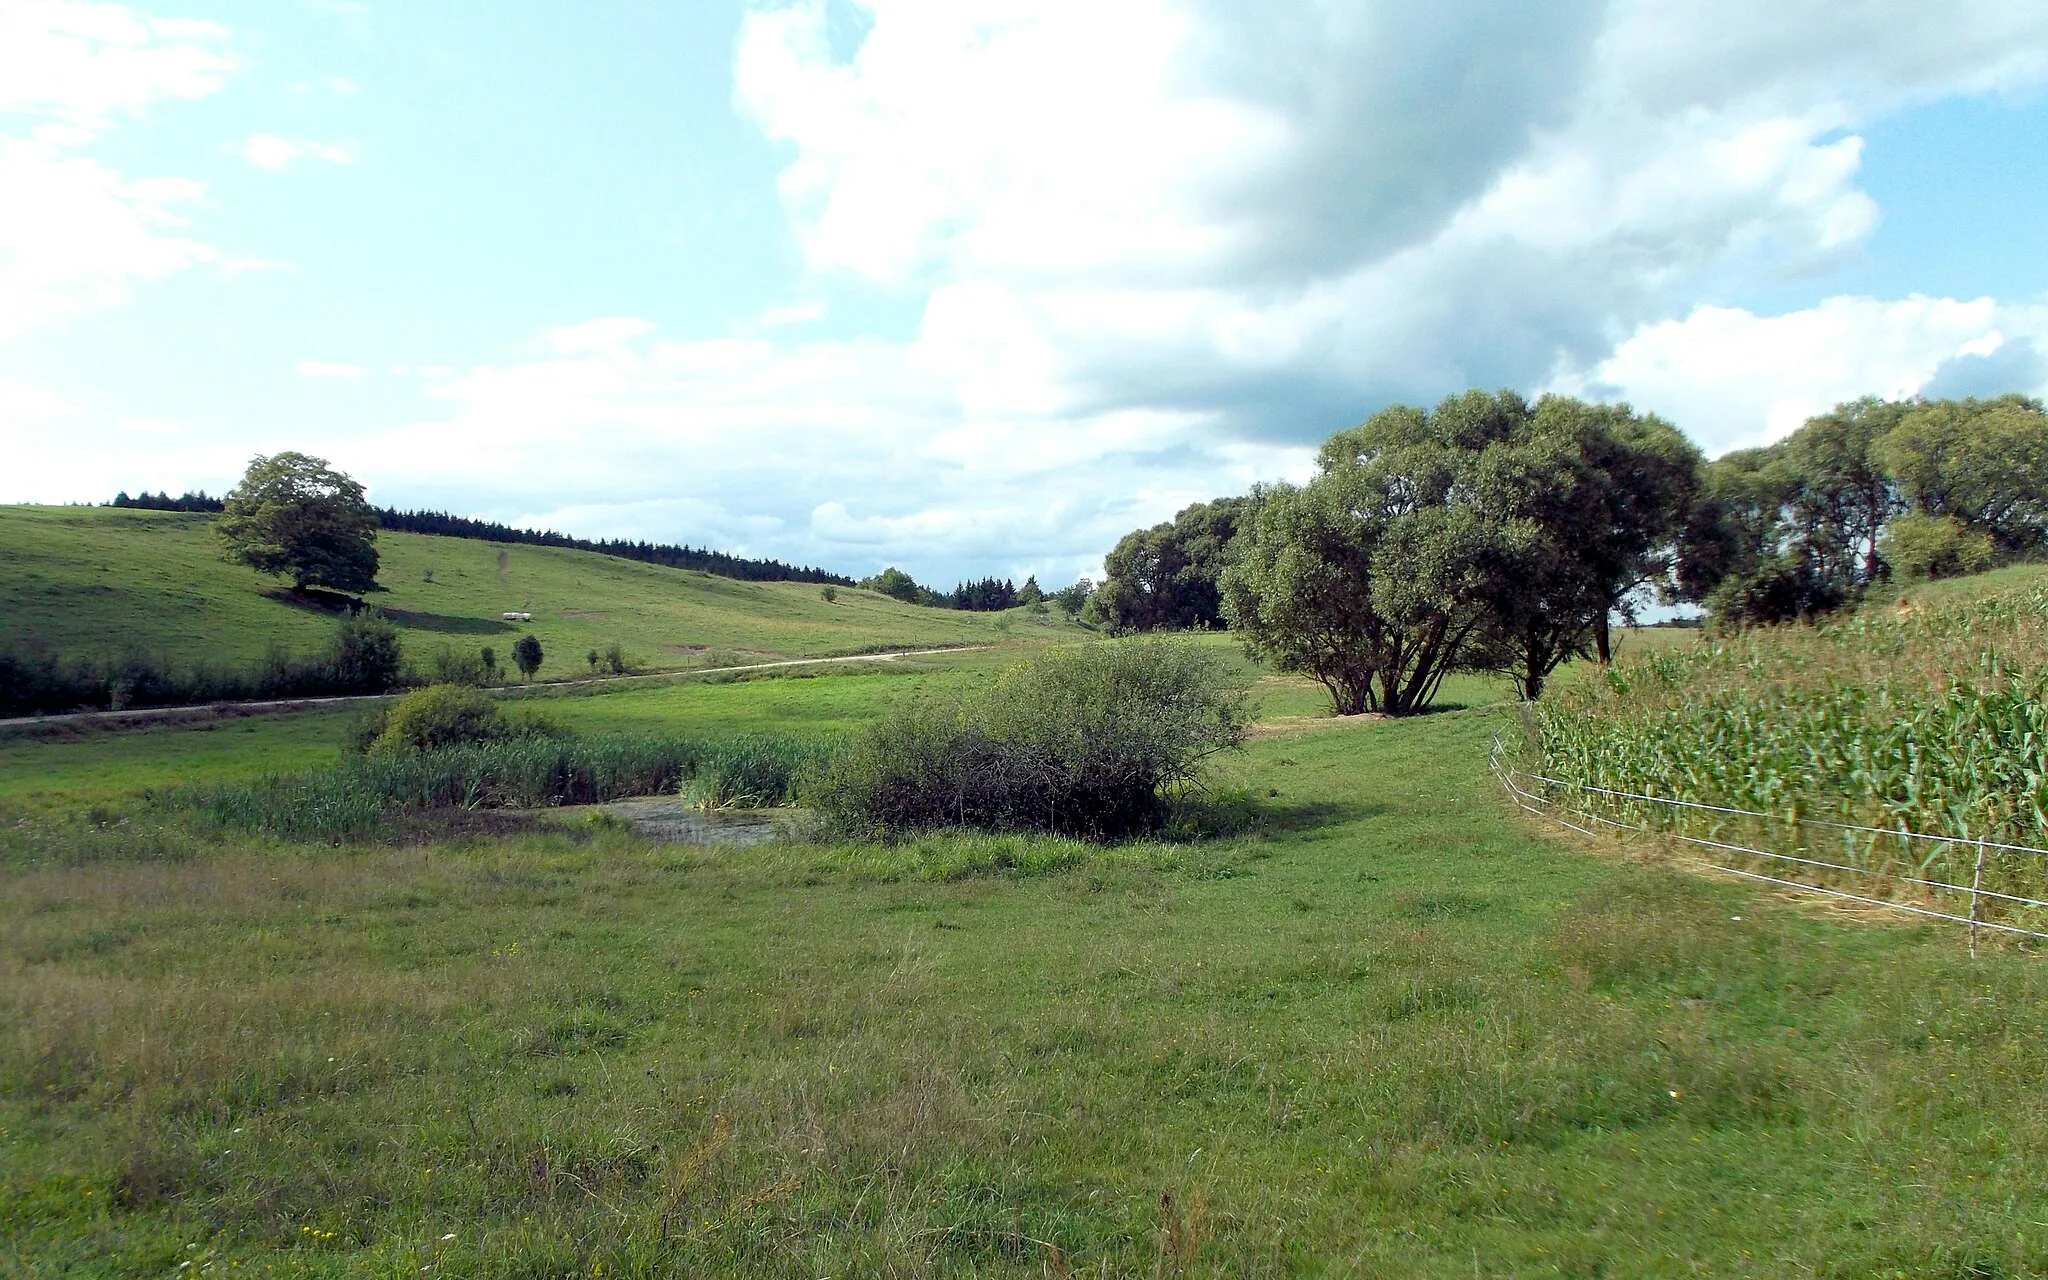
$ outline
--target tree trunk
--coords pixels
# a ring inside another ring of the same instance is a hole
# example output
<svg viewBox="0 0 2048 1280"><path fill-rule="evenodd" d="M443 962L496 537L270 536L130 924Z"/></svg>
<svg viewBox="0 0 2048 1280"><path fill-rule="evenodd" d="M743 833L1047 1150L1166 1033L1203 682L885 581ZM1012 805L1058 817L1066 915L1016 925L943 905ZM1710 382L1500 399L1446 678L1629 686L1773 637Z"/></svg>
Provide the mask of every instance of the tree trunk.
<svg viewBox="0 0 2048 1280"><path fill-rule="evenodd" d="M1594 633L1597 660L1601 666L1611 665L1612 657L1610 626L1610 613L1603 609L1595 624Z"/></svg>

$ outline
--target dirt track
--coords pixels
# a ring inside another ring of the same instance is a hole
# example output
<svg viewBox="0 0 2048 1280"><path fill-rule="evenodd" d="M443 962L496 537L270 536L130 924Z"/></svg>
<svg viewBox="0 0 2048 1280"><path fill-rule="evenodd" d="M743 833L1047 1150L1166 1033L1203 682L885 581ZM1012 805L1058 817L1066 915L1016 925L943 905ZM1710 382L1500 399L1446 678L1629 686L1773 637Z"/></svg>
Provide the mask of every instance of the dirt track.
<svg viewBox="0 0 2048 1280"><path fill-rule="evenodd" d="M74 725L83 727L102 724L196 721L375 701L396 696L389 693L259 701L223 702L115 711L94 711L0 719L0 731ZM712 668L671 670L633 675L582 678L531 685L505 686L490 692L569 688L663 680L671 681L703 676L820 665L893 661L901 658L973 651L991 646L953 646L948 647L819 658L804 658Z"/></svg>

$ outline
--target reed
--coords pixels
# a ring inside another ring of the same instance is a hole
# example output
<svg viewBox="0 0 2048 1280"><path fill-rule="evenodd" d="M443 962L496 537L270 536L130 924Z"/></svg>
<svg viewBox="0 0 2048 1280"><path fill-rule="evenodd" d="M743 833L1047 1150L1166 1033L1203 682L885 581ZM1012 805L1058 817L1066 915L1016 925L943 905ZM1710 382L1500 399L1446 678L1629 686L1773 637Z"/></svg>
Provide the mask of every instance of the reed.
<svg viewBox="0 0 2048 1280"><path fill-rule="evenodd" d="M403 813L451 809L532 809L683 791L707 807L767 807L790 802L800 777L831 754L834 742L754 735L725 738L691 738L614 734L571 739L521 738L417 752L382 752L348 759L329 769L293 774L272 774L250 781L181 788L150 797L154 808L186 811L222 828L265 833L293 841L372 837Z"/></svg>

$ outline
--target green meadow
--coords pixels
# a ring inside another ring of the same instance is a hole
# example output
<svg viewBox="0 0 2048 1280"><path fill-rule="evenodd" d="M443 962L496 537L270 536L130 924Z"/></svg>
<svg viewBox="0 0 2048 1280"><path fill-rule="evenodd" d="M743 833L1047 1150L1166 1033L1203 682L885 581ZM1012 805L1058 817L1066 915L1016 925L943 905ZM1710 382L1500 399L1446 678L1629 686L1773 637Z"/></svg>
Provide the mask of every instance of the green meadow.
<svg viewBox="0 0 2048 1280"><path fill-rule="evenodd" d="M745 582L584 552L386 531L378 536L381 590L367 598L397 624L409 655L424 662L440 647L471 652L490 645L507 665L511 641L530 632L543 644L542 680L588 674L585 654L617 642L634 661L651 669L687 668L900 647L989 642L1009 635L1058 634L1057 615L989 615L915 607L866 591L839 587L829 603L815 584ZM299 654L319 651L333 633L332 615L294 602L278 582L221 560L211 516L122 509L0 506L0 652L39 649L71 657L121 658L131 654L176 664L250 665L274 645ZM506 611L532 612L531 622L505 622Z"/></svg>
<svg viewBox="0 0 2048 1280"><path fill-rule="evenodd" d="M942 833L885 845L798 837L747 849L664 844L577 809L377 843L298 845L216 831L186 832L136 798L142 788L332 762L348 712L10 738L0 748L8 850L0 893L0 1270L25 1275L1527 1275L2025 1276L2048 1267L2043 970L2027 951L1985 946L1973 961L1955 930L1852 918L1562 837L1506 807L1484 764L1504 717L1496 685L1469 677L1446 695L1462 708L1404 720L1329 720L1303 681L1254 671L1259 730L1210 783L1217 821L1201 839L1098 845L1042 837ZM1014 648L816 674L572 690L521 700L581 731L849 731L902 698L991 678Z"/></svg>

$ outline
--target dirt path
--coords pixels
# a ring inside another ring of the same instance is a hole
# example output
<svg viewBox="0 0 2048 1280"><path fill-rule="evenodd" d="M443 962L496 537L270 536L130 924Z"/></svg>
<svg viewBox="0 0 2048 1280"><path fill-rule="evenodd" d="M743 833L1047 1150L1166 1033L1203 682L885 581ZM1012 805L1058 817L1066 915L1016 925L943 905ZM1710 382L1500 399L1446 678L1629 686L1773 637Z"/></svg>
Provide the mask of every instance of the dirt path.
<svg viewBox="0 0 2048 1280"><path fill-rule="evenodd" d="M57 726L161 722L166 723L288 711L375 701L396 696L390 693L255 701L235 701L117 711L94 711L0 719L0 731ZM975 651L994 646L976 645L893 651L835 657L790 659L714 668L682 669L631 675L580 678L488 690L494 694L524 691L627 684L660 680L676 681L695 677L819 665L889 662L903 658Z"/></svg>

